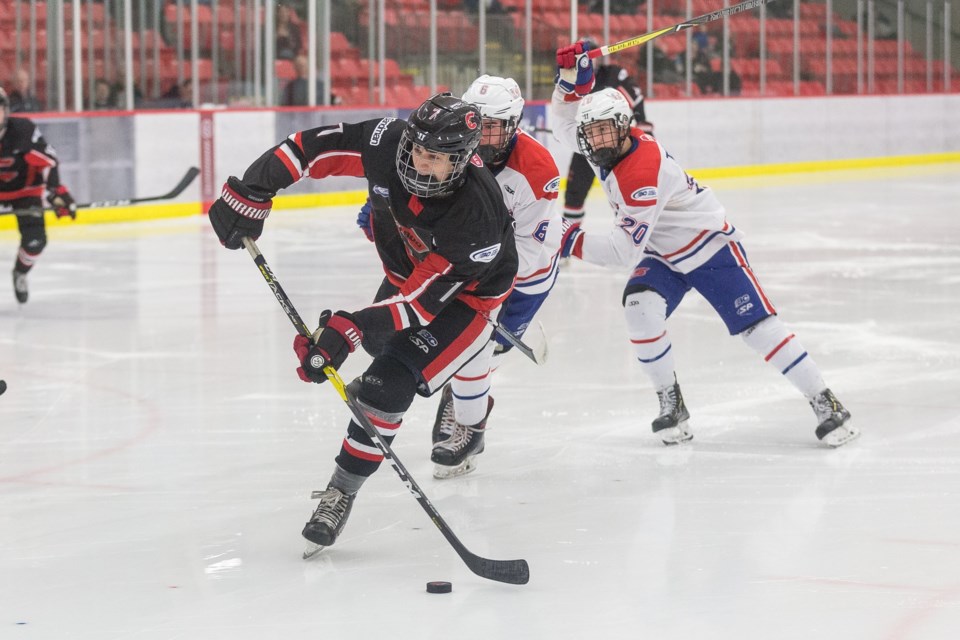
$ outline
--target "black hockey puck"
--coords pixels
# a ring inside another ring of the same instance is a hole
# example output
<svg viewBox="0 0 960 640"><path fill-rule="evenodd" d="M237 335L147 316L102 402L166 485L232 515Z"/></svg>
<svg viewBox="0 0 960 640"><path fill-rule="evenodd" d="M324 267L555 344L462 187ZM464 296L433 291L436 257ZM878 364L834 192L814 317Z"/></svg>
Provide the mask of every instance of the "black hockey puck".
<svg viewBox="0 0 960 640"><path fill-rule="evenodd" d="M4 380L0 380L0 395L1 395L5 392L7 388L7 384Z"/></svg>
<svg viewBox="0 0 960 640"><path fill-rule="evenodd" d="M426 584L426 592L434 594L439 594L450 593L452 590L452 583L443 581L433 581Z"/></svg>

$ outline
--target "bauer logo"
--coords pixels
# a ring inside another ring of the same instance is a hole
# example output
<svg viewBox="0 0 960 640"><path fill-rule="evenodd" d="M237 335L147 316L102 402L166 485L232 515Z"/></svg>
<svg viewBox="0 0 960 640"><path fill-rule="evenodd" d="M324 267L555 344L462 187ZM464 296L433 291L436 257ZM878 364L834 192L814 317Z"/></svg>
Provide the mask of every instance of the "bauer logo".
<svg viewBox="0 0 960 640"><path fill-rule="evenodd" d="M380 144L381 138L390 123L397 119L392 117L384 118L377 124L372 133L369 144L372 146L377 146Z"/></svg>
<svg viewBox="0 0 960 640"><path fill-rule="evenodd" d="M544 186L543 191L546 193L554 193L559 192L560 179L559 175L550 181Z"/></svg>
<svg viewBox="0 0 960 640"><path fill-rule="evenodd" d="M500 250L501 244L498 243L489 247L481 249L470 254L470 259L475 262L486 263L492 262Z"/></svg>
<svg viewBox="0 0 960 640"><path fill-rule="evenodd" d="M635 191L630 195L631 199L637 201L649 201L656 200L658 195L657 189L654 187L645 187Z"/></svg>

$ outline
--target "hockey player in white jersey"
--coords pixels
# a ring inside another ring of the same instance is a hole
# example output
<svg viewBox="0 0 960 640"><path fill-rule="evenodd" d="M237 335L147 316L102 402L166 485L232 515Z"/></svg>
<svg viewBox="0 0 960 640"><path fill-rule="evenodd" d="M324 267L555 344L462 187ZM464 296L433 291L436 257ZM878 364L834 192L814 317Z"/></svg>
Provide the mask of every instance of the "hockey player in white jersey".
<svg viewBox="0 0 960 640"><path fill-rule="evenodd" d="M616 225L609 235L585 234L578 224L566 225L560 253L600 265L633 268L622 297L630 341L637 359L658 393L661 414L652 422L653 431L668 445L692 439L687 410L675 374L672 346L665 323L690 288L696 289L718 313L732 335L739 335L808 399L817 417L816 437L833 448L856 438L860 432L849 423L850 415L824 383L820 371L795 335L784 326L751 268L741 241L742 234L726 220L726 211L712 191L693 180L658 142L629 124L633 112L624 96L613 88L590 94L594 70L585 53L589 47L580 42L557 50L558 73L550 108L553 130L557 139L588 157L616 214Z"/></svg>
<svg viewBox="0 0 960 640"><path fill-rule="evenodd" d="M524 101L518 85L513 79L484 75L473 82L461 99L478 107L482 117L482 137L477 153L496 177L508 209L513 217L519 265L515 288L504 304L499 324L518 338L522 336L554 285L558 271L558 255L562 230L562 218L555 206L559 188L559 171L549 151L519 127ZM432 461L436 464L434 477L447 478L470 473L475 467L475 456L483 451L484 427L495 402L490 394L491 378L502 356L511 349L511 344L497 333L483 352L464 366L444 388L433 431Z"/></svg>

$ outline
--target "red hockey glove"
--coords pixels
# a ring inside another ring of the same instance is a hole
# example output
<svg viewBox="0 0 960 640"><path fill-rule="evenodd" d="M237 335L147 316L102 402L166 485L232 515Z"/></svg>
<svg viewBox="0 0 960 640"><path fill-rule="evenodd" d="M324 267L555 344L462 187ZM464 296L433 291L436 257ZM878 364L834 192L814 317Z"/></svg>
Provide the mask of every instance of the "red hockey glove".
<svg viewBox="0 0 960 640"><path fill-rule="evenodd" d="M343 311L333 313L328 309L321 314L318 328L311 338L299 335L294 339L294 350L301 364L297 369L298 376L305 382L322 383L327 379L323 369L329 365L338 370L349 354L362 344L362 333L353 315Z"/></svg>
<svg viewBox="0 0 960 640"><path fill-rule="evenodd" d="M561 241L561 258L567 258L572 255L578 258L582 258L582 246L584 235L580 223L574 223L570 224L567 220L563 220L563 235Z"/></svg>
<svg viewBox="0 0 960 640"><path fill-rule="evenodd" d="M592 62L586 53L593 47L588 43L583 41L556 50L557 71L555 82L561 92L575 98L583 97L591 91L594 85L594 70Z"/></svg>
<svg viewBox="0 0 960 640"><path fill-rule="evenodd" d="M213 203L208 213L211 224L222 244L227 248L232 250L239 249L242 245L244 235L256 240L262 232L265 220L272 208L272 194L260 192L245 185L235 177L230 176L224 186L220 198Z"/></svg>
<svg viewBox="0 0 960 640"><path fill-rule="evenodd" d="M77 209L75 201L65 186L61 185L55 188L52 193L48 198L50 204L58 218L69 217L74 220L76 219L76 213Z"/></svg>

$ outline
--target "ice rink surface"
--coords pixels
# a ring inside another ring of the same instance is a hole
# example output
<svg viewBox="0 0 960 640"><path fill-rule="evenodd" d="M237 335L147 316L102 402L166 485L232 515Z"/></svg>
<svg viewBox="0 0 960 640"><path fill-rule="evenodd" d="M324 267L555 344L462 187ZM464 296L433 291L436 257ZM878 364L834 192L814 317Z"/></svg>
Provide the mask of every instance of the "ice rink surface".
<svg viewBox="0 0 960 640"><path fill-rule="evenodd" d="M497 373L486 449L473 476L444 481L432 480L428 440L437 398L416 400L394 445L397 453L469 550L486 557L529 560L532 581L524 587L487 582L469 572L386 465L363 487L341 541L312 561L302 561L300 530L314 507L310 492L325 486L349 416L331 386L307 386L294 374L293 329L245 251L225 251L203 218L125 225L58 227L30 279L31 302L18 308L4 270L0 284L0 376L10 387L0 399L0 639L480 639L951 640L960 623L960 164L712 182L740 230L752 264L784 321L801 338L864 435L838 451L818 444L813 413L793 387L726 329L702 299L689 294L669 324L695 440L667 449L649 432L657 400L632 358L619 303L626 274L578 264L564 271L540 316L549 340L550 360L539 368L515 353ZM355 207L304 212L274 211L259 246L302 315L311 325L324 308L356 310L369 302L382 276L373 250L354 225ZM592 194L586 229L606 229L612 217L597 188ZM1 232L0 264L13 264L18 236ZM344 378L357 376L369 361L364 354L346 361ZM428 595L426 581L453 581L452 595Z"/></svg>

